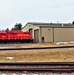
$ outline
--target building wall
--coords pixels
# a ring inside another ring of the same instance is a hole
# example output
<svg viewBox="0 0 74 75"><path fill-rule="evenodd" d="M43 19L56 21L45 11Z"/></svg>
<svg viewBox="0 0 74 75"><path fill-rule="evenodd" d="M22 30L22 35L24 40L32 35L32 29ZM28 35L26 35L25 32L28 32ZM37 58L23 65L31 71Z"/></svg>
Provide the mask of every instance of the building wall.
<svg viewBox="0 0 74 75"><path fill-rule="evenodd" d="M74 28L54 28L54 42L58 42L59 41L63 42L66 41L74 41Z"/></svg>
<svg viewBox="0 0 74 75"><path fill-rule="evenodd" d="M22 31L29 31L29 29L32 29L32 37L33 37L33 40L35 36L34 36L34 31L38 29L38 31L39 33L38 36L39 36L39 42L42 42L42 37L44 37L44 42L65 42L65 41L74 41L74 28L64 28L64 27L63 28L52 28L52 27L39 27L31 24L28 24L22 29ZM37 36L37 35L36 36ZM38 37L37 37L38 38Z"/></svg>
<svg viewBox="0 0 74 75"><path fill-rule="evenodd" d="M32 29L32 36L34 40L34 30L39 29L39 27L31 24L28 24L20 31L29 32L29 29Z"/></svg>
<svg viewBox="0 0 74 75"><path fill-rule="evenodd" d="M30 28L33 28L33 25L32 24L28 24L20 31L28 32Z"/></svg>
<svg viewBox="0 0 74 75"><path fill-rule="evenodd" d="M40 42L42 42L42 37L44 37L44 42L61 42L74 41L74 28L55 28L45 27L41 27L40 30Z"/></svg>
<svg viewBox="0 0 74 75"><path fill-rule="evenodd" d="M41 35L40 33L41 37L40 42L42 41L42 37L44 37L44 42L53 42L53 28L45 27L47 28L42 27L41 30Z"/></svg>

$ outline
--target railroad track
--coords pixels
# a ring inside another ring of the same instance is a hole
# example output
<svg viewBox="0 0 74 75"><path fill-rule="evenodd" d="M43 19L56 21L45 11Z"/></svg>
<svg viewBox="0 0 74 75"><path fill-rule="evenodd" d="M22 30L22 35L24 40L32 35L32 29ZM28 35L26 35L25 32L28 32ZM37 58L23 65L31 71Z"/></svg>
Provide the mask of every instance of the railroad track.
<svg viewBox="0 0 74 75"><path fill-rule="evenodd" d="M0 51L7 50L39 50L43 49L41 50L46 49L65 49L70 48L74 48L74 46L61 46L57 47L41 47L29 48L17 48L5 47L0 47Z"/></svg>
<svg viewBox="0 0 74 75"><path fill-rule="evenodd" d="M0 75L74 75L74 62L28 62L24 63L18 62L20 63L17 62L15 63L0 63Z"/></svg>
<svg viewBox="0 0 74 75"><path fill-rule="evenodd" d="M40 71L43 72L41 71L45 72L43 71L47 72L45 71L52 72L74 72L74 62L29 62L23 63L19 63L15 62L17 63L0 63L0 71L33 71L31 72L36 71Z"/></svg>

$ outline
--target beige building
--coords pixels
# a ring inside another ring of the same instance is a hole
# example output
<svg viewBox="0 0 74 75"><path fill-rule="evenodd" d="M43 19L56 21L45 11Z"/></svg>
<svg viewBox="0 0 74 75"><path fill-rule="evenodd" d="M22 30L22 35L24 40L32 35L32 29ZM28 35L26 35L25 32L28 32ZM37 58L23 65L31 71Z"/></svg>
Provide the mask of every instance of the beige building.
<svg viewBox="0 0 74 75"><path fill-rule="evenodd" d="M22 28L22 31L26 32L25 31L33 33L32 34L32 36L35 42L61 42L74 41L74 25L72 24L68 24L54 23L41 23L33 22L29 22Z"/></svg>

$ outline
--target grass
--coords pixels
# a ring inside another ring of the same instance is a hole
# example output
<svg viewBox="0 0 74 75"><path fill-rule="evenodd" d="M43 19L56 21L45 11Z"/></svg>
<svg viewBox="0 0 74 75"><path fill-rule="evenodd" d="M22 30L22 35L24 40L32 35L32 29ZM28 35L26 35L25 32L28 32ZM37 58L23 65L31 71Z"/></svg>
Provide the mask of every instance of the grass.
<svg viewBox="0 0 74 75"><path fill-rule="evenodd" d="M22 51L0 51L0 62L74 62L74 49L67 49L65 50L40 50L36 51L38 50L32 50L34 51L31 50L27 50L29 51L25 50L27 51L22 50L24 51L20 50ZM19 45L8 47L11 48L23 48L21 47L25 48L29 48L40 47L48 47L63 46L74 46L74 44L61 44L59 45L51 43L42 43L38 44L33 44L21 46ZM14 57L14 59L6 59L6 57Z"/></svg>
<svg viewBox="0 0 74 75"><path fill-rule="evenodd" d="M1 51L0 54L0 62L74 62L74 50L72 49L68 50L70 49L66 50L42 50L34 51L36 50L32 51L31 50L29 51L20 51L22 52L18 51L13 51L11 52L9 51L10 52L4 51L5 52ZM14 57L14 59L13 59L9 60L11 59L6 59L6 57Z"/></svg>

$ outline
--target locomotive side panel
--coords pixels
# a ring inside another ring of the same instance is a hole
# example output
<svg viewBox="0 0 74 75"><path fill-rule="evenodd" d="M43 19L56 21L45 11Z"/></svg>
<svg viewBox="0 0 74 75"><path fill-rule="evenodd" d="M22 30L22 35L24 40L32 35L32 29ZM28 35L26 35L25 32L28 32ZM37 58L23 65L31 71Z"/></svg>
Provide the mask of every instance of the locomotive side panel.
<svg viewBox="0 0 74 75"><path fill-rule="evenodd" d="M23 43L24 42L33 42L32 36L30 32L26 32L18 31L11 31L5 32L1 31L0 34L0 43L7 43L11 42L11 43L15 42L15 43L19 42Z"/></svg>
<svg viewBox="0 0 74 75"><path fill-rule="evenodd" d="M4 31L0 31L0 43L6 43L7 39L7 33Z"/></svg>

